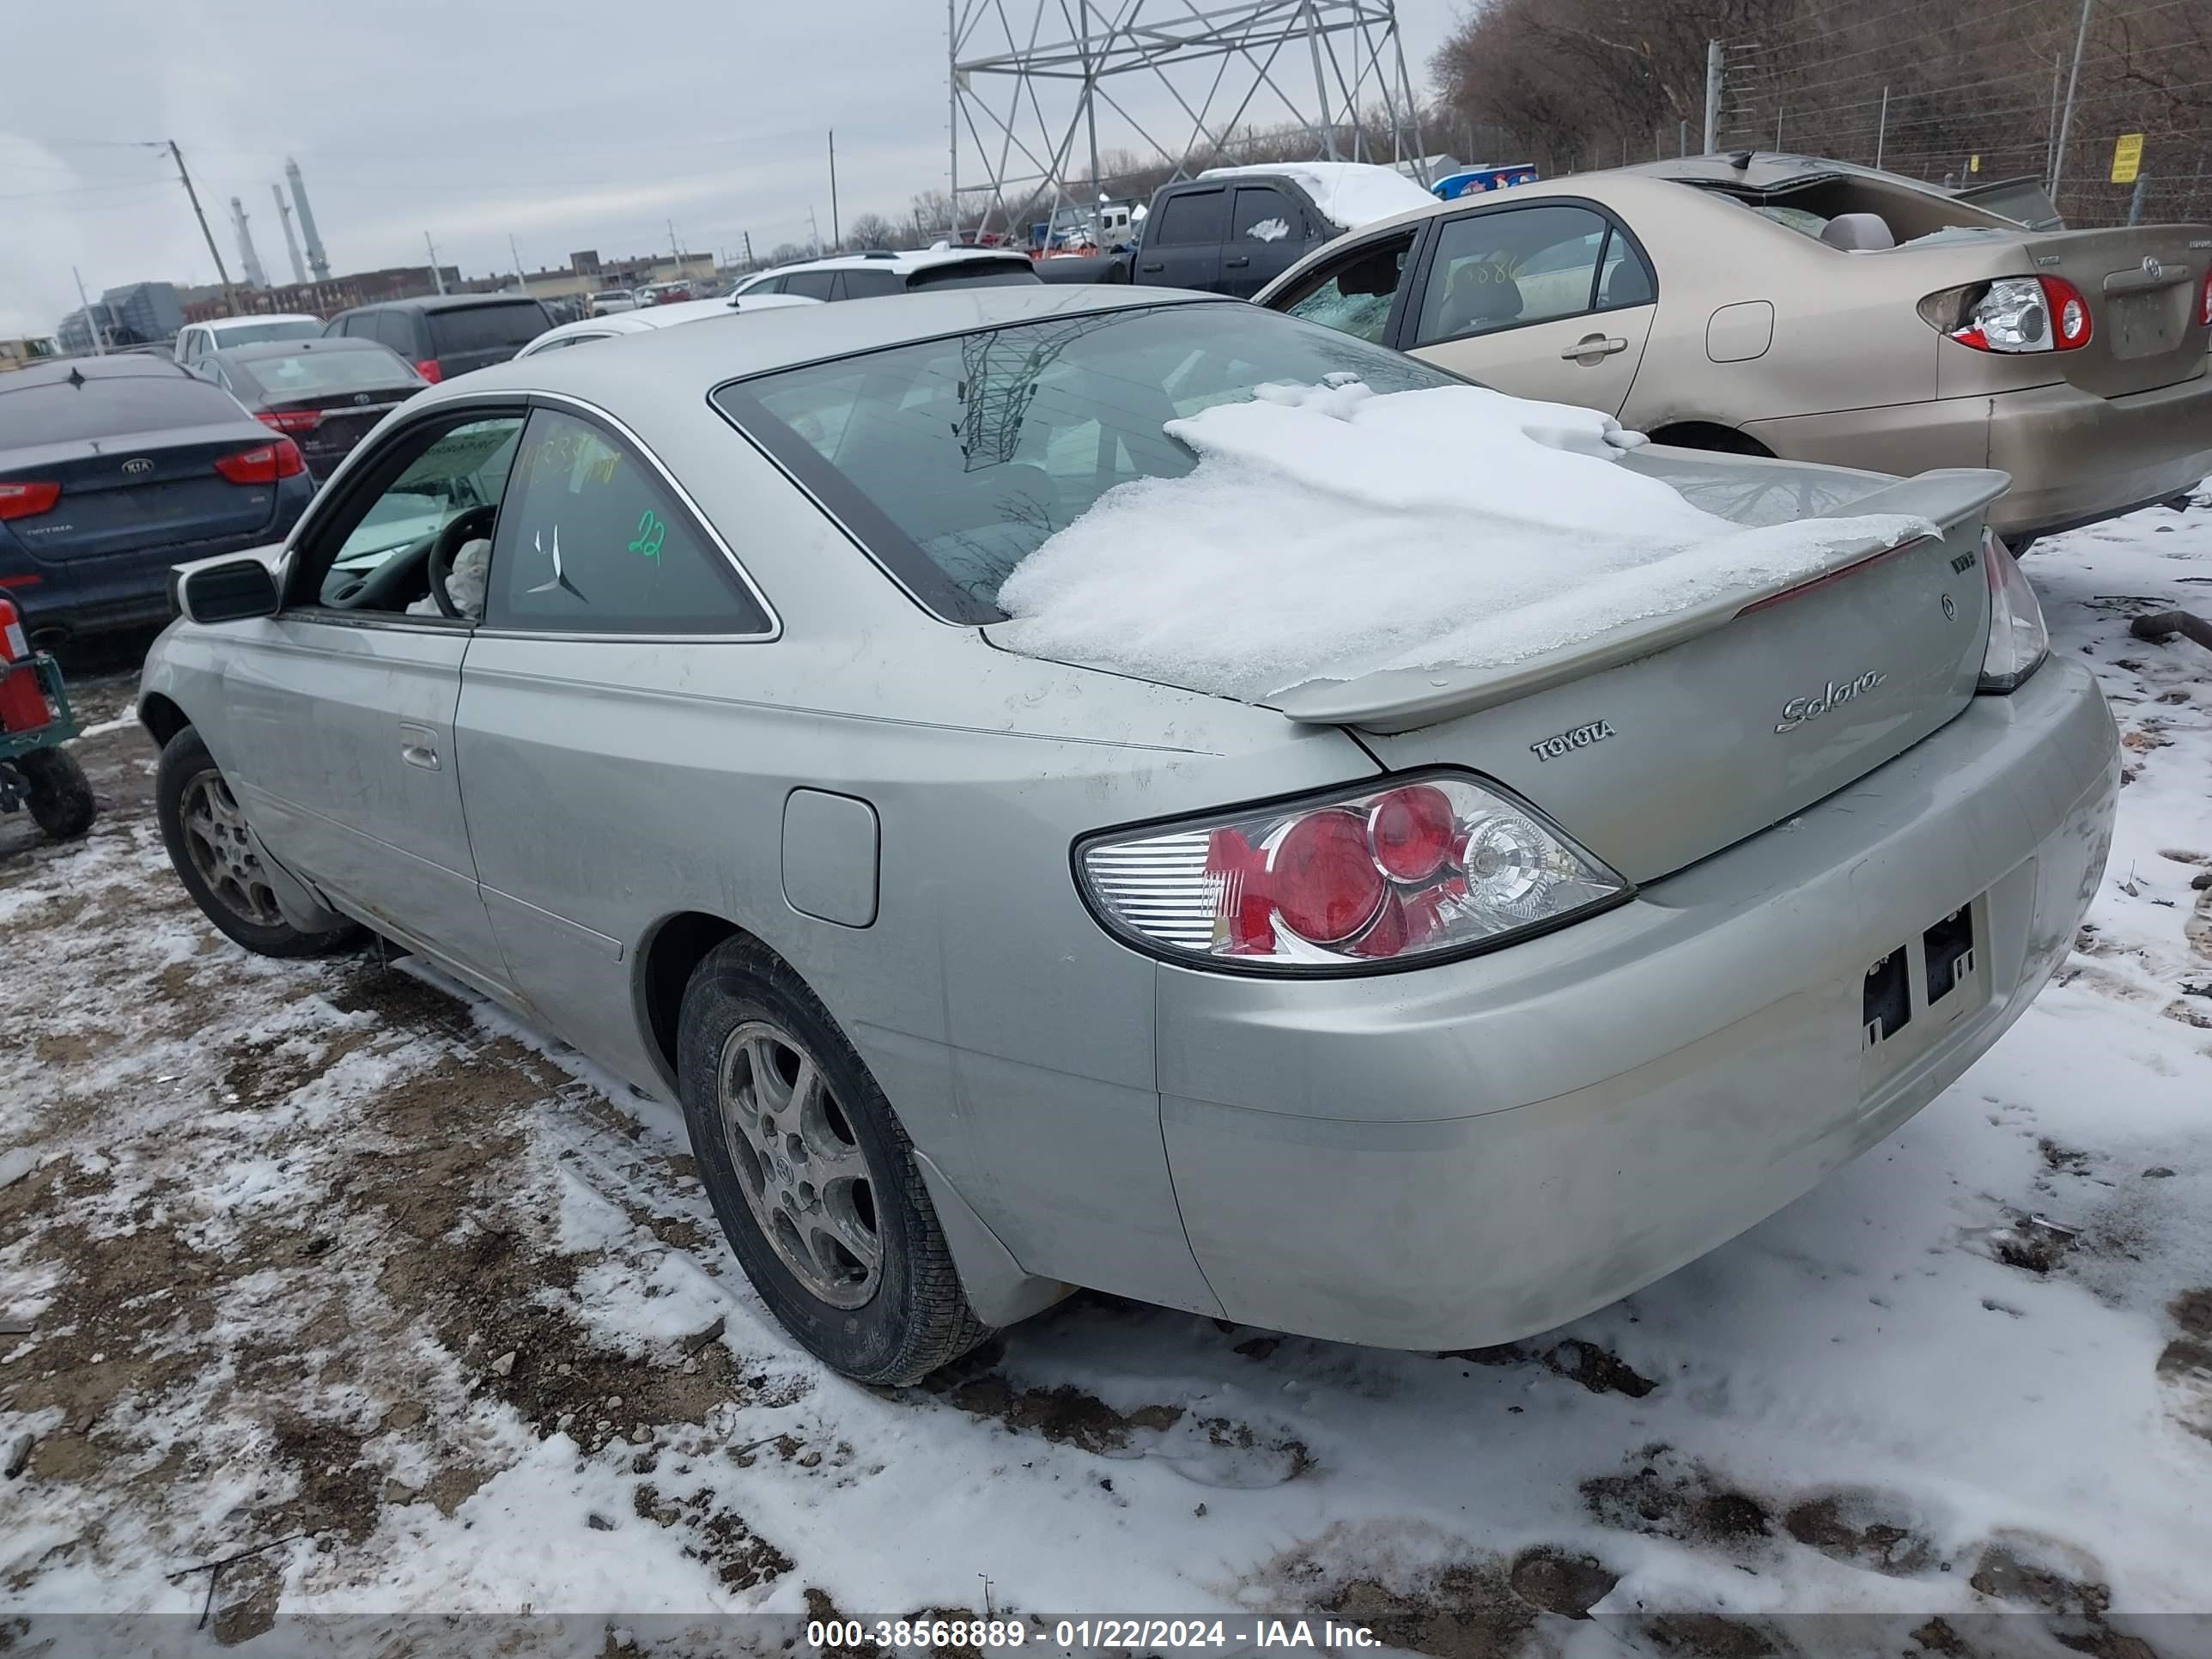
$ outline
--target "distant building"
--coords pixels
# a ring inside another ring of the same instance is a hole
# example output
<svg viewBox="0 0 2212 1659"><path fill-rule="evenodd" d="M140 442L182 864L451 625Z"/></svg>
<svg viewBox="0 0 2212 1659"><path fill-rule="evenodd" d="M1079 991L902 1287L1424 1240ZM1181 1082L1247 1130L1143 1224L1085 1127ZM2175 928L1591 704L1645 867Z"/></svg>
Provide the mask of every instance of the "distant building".
<svg viewBox="0 0 2212 1659"><path fill-rule="evenodd" d="M46 337L29 337L15 338L0 338L0 373L14 371L60 356L62 351L53 338Z"/></svg>
<svg viewBox="0 0 2212 1659"><path fill-rule="evenodd" d="M113 317L119 329L130 337L123 343L155 343L173 340L185 321L175 287L167 282L142 282L105 290L99 303Z"/></svg>
<svg viewBox="0 0 2212 1659"><path fill-rule="evenodd" d="M119 344L120 322L109 307L99 301L90 307L70 313L58 325L55 336L64 355L82 355L94 351L105 344Z"/></svg>

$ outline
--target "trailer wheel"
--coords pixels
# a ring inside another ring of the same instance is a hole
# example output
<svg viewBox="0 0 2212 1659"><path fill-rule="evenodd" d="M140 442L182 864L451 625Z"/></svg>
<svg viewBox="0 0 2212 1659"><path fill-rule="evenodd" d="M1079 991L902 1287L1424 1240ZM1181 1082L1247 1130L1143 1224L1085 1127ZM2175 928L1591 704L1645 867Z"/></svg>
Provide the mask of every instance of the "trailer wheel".
<svg viewBox="0 0 2212 1659"><path fill-rule="evenodd" d="M27 785L26 805L34 822L51 838L64 840L82 836L97 817L97 805L86 775L74 755L60 747L34 749L17 757L15 763Z"/></svg>

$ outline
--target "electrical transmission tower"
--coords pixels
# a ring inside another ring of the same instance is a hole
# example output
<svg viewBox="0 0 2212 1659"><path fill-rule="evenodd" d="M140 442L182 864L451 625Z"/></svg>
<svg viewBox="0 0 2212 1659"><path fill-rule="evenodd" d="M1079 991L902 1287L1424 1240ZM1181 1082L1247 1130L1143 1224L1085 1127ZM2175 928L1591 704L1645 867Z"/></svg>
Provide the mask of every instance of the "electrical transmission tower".
<svg viewBox="0 0 2212 1659"><path fill-rule="evenodd" d="M1393 0L948 0L951 184L955 217L962 226L1000 222L1030 204L1089 206L1099 195L1098 131L1101 114L1179 167L1230 151L1237 133L1256 124L1304 128L1315 160L1417 163L1425 154ZM1379 109L1389 135L1382 140L1362 117Z"/></svg>

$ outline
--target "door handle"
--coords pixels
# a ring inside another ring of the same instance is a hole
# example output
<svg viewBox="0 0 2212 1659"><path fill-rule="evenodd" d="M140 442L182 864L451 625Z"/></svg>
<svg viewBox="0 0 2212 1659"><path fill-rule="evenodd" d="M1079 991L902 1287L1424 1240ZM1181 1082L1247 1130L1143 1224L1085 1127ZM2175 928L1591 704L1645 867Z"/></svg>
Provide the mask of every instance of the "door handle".
<svg viewBox="0 0 2212 1659"><path fill-rule="evenodd" d="M1559 356L1564 362L1590 356L1614 355L1626 349L1629 343L1623 337L1593 334L1562 350Z"/></svg>
<svg viewBox="0 0 2212 1659"><path fill-rule="evenodd" d="M1138 268L1145 272L1157 272L1164 270L1164 266L1162 261L1142 262Z"/></svg>
<svg viewBox="0 0 2212 1659"><path fill-rule="evenodd" d="M433 771L440 770L441 762L436 746L436 732L428 726L411 723L402 723L399 728L402 759L410 765Z"/></svg>
<svg viewBox="0 0 2212 1659"><path fill-rule="evenodd" d="M1249 266L1250 261L1249 256L1238 256L1225 259L1224 264L1227 268L1241 268Z"/></svg>

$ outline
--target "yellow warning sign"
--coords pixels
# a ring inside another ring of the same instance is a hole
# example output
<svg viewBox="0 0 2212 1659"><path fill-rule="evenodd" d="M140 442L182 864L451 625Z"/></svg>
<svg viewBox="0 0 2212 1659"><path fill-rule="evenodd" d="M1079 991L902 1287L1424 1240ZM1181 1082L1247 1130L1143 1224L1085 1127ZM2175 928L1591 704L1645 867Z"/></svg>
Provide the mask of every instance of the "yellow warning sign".
<svg viewBox="0 0 2212 1659"><path fill-rule="evenodd" d="M2138 132L2121 135L2116 139L2110 178L2113 184L2127 184L2135 182L2138 176L2143 145L2143 135Z"/></svg>
<svg viewBox="0 0 2212 1659"><path fill-rule="evenodd" d="M1981 159L1978 154L1970 155L1967 170L1971 173L1978 173L1980 169L1980 164Z"/></svg>

